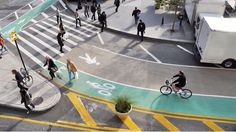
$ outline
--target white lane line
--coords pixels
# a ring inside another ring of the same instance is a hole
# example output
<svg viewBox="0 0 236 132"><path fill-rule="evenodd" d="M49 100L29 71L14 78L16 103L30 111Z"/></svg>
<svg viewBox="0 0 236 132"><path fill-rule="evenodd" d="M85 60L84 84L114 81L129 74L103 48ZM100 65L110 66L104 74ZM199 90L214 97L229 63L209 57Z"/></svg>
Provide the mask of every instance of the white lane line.
<svg viewBox="0 0 236 132"><path fill-rule="evenodd" d="M28 7L29 5L30 9L33 9L31 5L30 4L29 2Z"/></svg>
<svg viewBox="0 0 236 132"><path fill-rule="evenodd" d="M190 54L194 55L194 53L179 45L177 45L177 47Z"/></svg>
<svg viewBox="0 0 236 132"><path fill-rule="evenodd" d="M39 22L35 20L36 19L32 19L30 20L34 23L35 23Z"/></svg>
<svg viewBox="0 0 236 132"><path fill-rule="evenodd" d="M97 32L97 35L102 45L104 45L104 42L99 32Z"/></svg>
<svg viewBox="0 0 236 132"><path fill-rule="evenodd" d="M51 5L51 8L56 11L58 9L53 5Z"/></svg>
<svg viewBox="0 0 236 132"><path fill-rule="evenodd" d="M157 62L159 63L163 63L158 59L146 49L140 44L139 46L148 54Z"/></svg>
<svg viewBox="0 0 236 132"><path fill-rule="evenodd" d="M58 52L60 51L56 49L43 41L33 35L26 31L22 31L22 32L32 38L39 43L47 48L60 56L63 56L64 54L60 52Z"/></svg>
<svg viewBox="0 0 236 132"><path fill-rule="evenodd" d="M39 24L36 24L36 26L41 28L54 35L57 36L58 33L54 32L55 31L50 30L47 28ZM73 45L77 45L78 44L73 41L69 39L64 40Z"/></svg>
<svg viewBox="0 0 236 132"><path fill-rule="evenodd" d="M220 68L224 68L224 67L218 64L213 64L216 66Z"/></svg>
<svg viewBox="0 0 236 132"><path fill-rule="evenodd" d="M39 48L24 38L18 34L19 39L32 48L39 53L45 57L48 56L51 58L54 58L52 57L48 54L43 51Z"/></svg>
<svg viewBox="0 0 236 132"><path fill-rule="evenodd" d="M73 37L77 39L77 40L84 41L86 41L84 39L75 35L71 33L66 31L66 28L65 30L67 34L68 32L68 35ZM57 30L58 30L59 33L59 27L57 27L54 25L48 23L44 21L41 22L44 23L44 24L49 26ZM76 45L77 45L77 44L76 43Z"/></svg>
<svg viewBox="0 0 236 132"><path fill-rule="evenodd" d="M45 34L40 32L40 31L32 27L29 28L29 29L37 33L47 39L56 44L58 44L58 42L53 38L48 35ZM66 45L65 45L62 47L66 49L65 50L69 51L73 50L71 48ZM62 52L62 54L63 54L63 53Z"/></svg>
<svg viewBox="0 0 236 132"><path fill-rule="evenodd" d="M36 63L41 66L43 65L42 61L41 61L37 58L31 54L31 53L26 50L20 45L18 45L20 50L21 51L30 58L32 59L30 60L32 60ZM12 41L11 42L9 38L8 41L10 42L15 46L16 46Z"/></svg>
<svg viewBox="0 0 236 132"><path fill-rule="evenodd" d="M101 50L117 55L132 59L141 61L155 64L158 64L170 66L180 67L195 68L204 69L223 70L228 70L226 71L230 70L235 71L236 69L220 68L211 67L195 66L186 65L174 64L164 63L160 63L153 61L146 60L133 57L121 54L105 49L98 47L93 45L93 47L94 47Z"/></svg>
<svg viewBox="0 0 236 132"><path fill-rule="evenodd" d="M75 29L76 28L70 28L72 27L68 26L64 23L63 25L67 28L76 32L80 34L85 36L86 37L90 37L92 36L85 33ZM46 19L54 23L58 23L56 21L50 18ZM66 20L63 20L63 22L66 22Z"/></svg>
<svg viewBox="0 0 236 132"><path fill-rule="evenodd" d="M60 4L65 8L63 9L67 9L66 5L65 4L62 0L59 0Z"/></svg>
<svg viewBox="0 0 236 132"><path fill-rule="evenodd" d="M93 25L87 23L83 21L81 21L81 23L94 28L97 30L99 30L99 28ZM74 20L76 19L74 18L73 18L67 15L61 13L61 15L69 19Z"/></svg>
<svg viewBox="0 0 236 132"><path fill-rule="evenodd" d="M96 78L109 82L115 83L116 84L123 85L129 87L135 88L136 89L140 89L148 91L160 92L160 90L158 89L154 89L141 87L132 85L125 84L123 83L117 82L103 78L92 74L88 73L84 71L78 70L80 72ZM192 94L194 95L201 96L216 97L223 98L236 99L236 97L232 96L226 96L218 95L214 95L198 94ZM93 47L103 50L107 50L106 49L102 49L98 47L94 46ZM67 65L63 63L64 62L56 61L64 65Z"/></svg>
<svg viewBox="0 0 236 132"><path fill-rule="evenodd" d="M97 31L92 30L90 28L87 28L86 26L82 26L78 28L82 28L83 29L93 33L96 33L99 32L98 30ZM68 24L72 24L72 25L75 25L76 24L70 21L67 20L65 19L63 19L63 22L69 23ZM56 18L56 16L53 16L54 18ZM88 36L91 36L91 35L88 35ZM82 24L83 22L81 21ZM71 25L68 25L71 26ZM75 20L74 20L75 21ZM83 33L83 32L82 32ZM87 34L86 34L87 35Z"/></svg>
<svg viewBox="0 0 236 132"><path fill-rule="evenodd" d="M17 12L15 11L14 13L16 17L17 20L19 18Z"/></svg>

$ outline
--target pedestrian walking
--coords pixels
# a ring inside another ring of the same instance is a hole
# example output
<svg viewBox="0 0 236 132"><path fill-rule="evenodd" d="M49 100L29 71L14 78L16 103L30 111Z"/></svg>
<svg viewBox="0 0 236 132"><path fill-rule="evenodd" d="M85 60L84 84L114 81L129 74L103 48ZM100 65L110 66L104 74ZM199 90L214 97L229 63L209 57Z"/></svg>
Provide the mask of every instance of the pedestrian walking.
<svg viewBox="0 0 236 132"><path fill-rule="evenodd" d="M3 53L3 52L7 51L7 49L5 45L6 44L3 37L2 36L1 32L0 35L0 45L1 47L0 52L1 50L0 57Z"/></svg>
<svg viewBox="0 0 236 132"><path fill-rule="evenodd" d="M89 12L88 14L89 10L89 6L86 1L84 4L84 15L86 18L89 17Z"/></svg>
<svg viewBox="0 0 236 132"><path fill-rule="evenodd" d="M60 16L61 18L60 13L60 12L58 8L57 7L56 14L57 20L57 24L61 23L60 22Z"/></svg>
<svg viewBox="0 0 236 132"><path fill-rule="evenodd" d="M57 40L60 47L60 52L63 53L64 53L63 48L64 44L62 40L62 34L59 32L57 36Z"/></svg>
<svg viewBox="0 0 236 132"><path fill-rule="evenodd" d="M81 20L79 15L79 11L80 10L76 9L75 14L76 24L76 29L77 27L78 22L79 20L79 24L81 28Z"/></svg>
<svg viewBox="0 0 236 132"><path fill-rule="evenodd" d="M118 12L118 9L120 5L120 0L114 0L114 4L116 7L115 12Z"/></svg>
<svg viewBox="0 0 236 132"><path fill-rule="evenodd" d="M143 41L143 34L145 33L145 29L146 27L144 21L143 23L141 19L137 27L137 34L139 37L139 32L141 32L141 41Z"/></svg>
<svg viewBox="0 0 236 132"><path fill-rule="evenodd" d="M161 25L165 24L164 23L164 15L162 18Z"/></svg>
<svg viewBox="0 0 236 132"><path fill-rule="evenodd" d="M32 95L31 97L28 92L24 89L20 89L21 100L21 104L24 103L24 105L27 110L27 114L29 114L29 112L33 110L35 107L35 106L32 102L32 97L31 99ZM33 108L28 107L30 106Z"/></svg>
<svg viewBox="0 0 236 132"><path fill-rule="evenodd" d="M47 64L48 66L49 73L51 77L50 81L51 79L52 81L55 76L55 74L54 74L58 69L54 62L50 57L46 56L46 61L44 65L44 68Z"/></svg>
<svg viewBox="0 0 236 132"><path fill-rule="evenodd" d="M134 16L135 22L135 24L137 24L139 19L139 16L141 12L141 10L139 10L136 6L132 13L132 16Z"/></svg>
<svg viewBox="0 0 236 132"><path fill-rule="evenodd" d="M98 4L97 8L97 12L98 18L100 16L101 12L101 8L100 4Z"/></svg>
<svg viewBox="0 0 236 132"><path fill-rule="evenodd" d="M182 26L183 16L184 15L180 15L179 18L179 26Z"/></svg>
<svg viewBox="0 0 236 132"><path fill-rule="evenodd" d="M103 32L104 27L107 27L106 14L104 10L101 15L99 17L99 21L101 25L101 32Z"/></svg>
<svg viewBox="0 0 236 132"><path fill-rule="evenodd" d="M94 4L91 6L92 17L91 18L92 20L96 20L95 14L96 10L96 8Z"/></svg>
<svg viewBox="0 0 236 132"><path fill-rule="evenodd" d="M63 37L65 33L66 33L62 22L59 24L59 30L61 34L62 38Z"/></svg>
<svg viewBox="0 0 236 132"><path fill-rule="evenodd" d="M29 89L25 87L24 84L23 79L24 79L22 75L20 74L21 73L16 70L14 69L13 68L11 72L13 72L11 73L15 75L15 79L12 80L15 80L17 83L18 88L26 90L27 90Z"/></svg>
<svg viewBox="0 0 236 132"><path fill-rule="evenodd" d="M76 66L75 66L74 62L73 62L69 59L67 59L67 64L68 74L69 82L73 79L77 78L77 71L78 71ZM71 74L73 74L73 78L72 79Z"/></svg>

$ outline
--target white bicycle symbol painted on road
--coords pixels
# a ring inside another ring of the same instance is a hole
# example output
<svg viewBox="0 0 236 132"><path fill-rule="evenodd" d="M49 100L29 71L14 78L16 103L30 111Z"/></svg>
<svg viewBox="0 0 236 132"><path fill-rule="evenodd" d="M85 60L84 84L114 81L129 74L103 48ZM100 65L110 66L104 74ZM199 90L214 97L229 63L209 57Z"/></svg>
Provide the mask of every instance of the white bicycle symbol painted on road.
<svg viewBox="0 0 236 132"><path fill-rule="evenodd" d="M91 86L93 87L91 88L97 89L99 94L106 96L112 96L112 91L117 88L113 85L108 83L105 83L101 84L94 82L86 81L86 83L90 85Z"/></svg>

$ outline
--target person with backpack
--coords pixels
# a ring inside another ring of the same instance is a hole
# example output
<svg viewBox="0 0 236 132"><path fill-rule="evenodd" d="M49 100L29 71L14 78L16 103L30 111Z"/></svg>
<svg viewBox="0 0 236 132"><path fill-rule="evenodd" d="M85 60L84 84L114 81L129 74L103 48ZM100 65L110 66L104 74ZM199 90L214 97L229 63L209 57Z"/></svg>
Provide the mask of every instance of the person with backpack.
<svg viewBox="0 0 236 132"><path fill-rule="evenodd" d="M101 25L101 31L102 33L105 26L107 27L106 14L104 10L101 15L99 17L99 21Z"/></svg>
<svg viewBox="0 0 236 132"><path fill-rule="evenodd" d="M132 16L134 16L135 22L135 24L137 24L139 19L139 16L141 12L136 6L132 13Z"/></svg>
<svg viewBox="0 0 236 132"><path fill-rule="evenodd" d="M55 76L55 74L54 74L58 69L54 62L50 57L46 56L46 61L44 65L44 68L47 64L48 66L49 73L51 77L50 81L51 79L52 81Z"/></svg>

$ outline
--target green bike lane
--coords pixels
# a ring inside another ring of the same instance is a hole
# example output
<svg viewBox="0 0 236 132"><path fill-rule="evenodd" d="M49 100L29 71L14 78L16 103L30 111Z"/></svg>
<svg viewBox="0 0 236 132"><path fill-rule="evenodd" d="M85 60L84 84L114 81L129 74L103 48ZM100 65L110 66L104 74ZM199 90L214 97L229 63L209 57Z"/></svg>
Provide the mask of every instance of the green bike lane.
<svg viewBox="0 0 236 132"><path fill-rule="evenodd" d="M20 32L23 26L28 23L31 19L38 15L42 12L48 8L53 4L57 2L59 0L46 0L34 8L30 10L16 20L10 23L6 26L1 28L0 31L3 35L4 38L8 38L9 33L13 31Z"/></svg>
<svg viewBox="0 0 236 132"><path fill-rule="evenodd" d="M236 119L236 113L235 115L236 105L236 99L232 98L215 97L209 96L194 95L188 99L181 99L178 95L174 94L167 96L163 95L158 91L148 89L144 88L127 85L115 82L108 80L80 71L78 75L78 79L74 79L71 83L68 83L68 73L66 67L66 65L62 63L57 61L56 63L59 68L58 72L60 79L55 79L54 81L59 84L63 84L65 87L70 88L79 92L80 93L104 99L112 100L115 97L119 95L127 95L131 98L134 103L134 105L152 110L157 110L161 112L168 112L172 114L184 114L196 116L205 116L211 118L217 118ZM43 75L49 77L47 69L42 71Z"/></svg>

